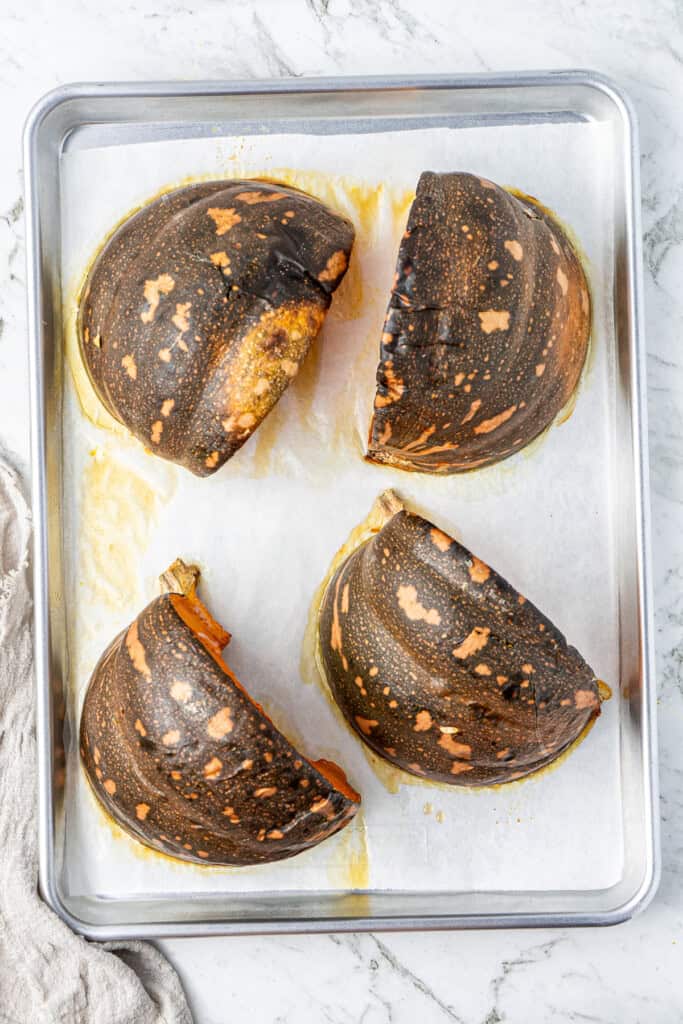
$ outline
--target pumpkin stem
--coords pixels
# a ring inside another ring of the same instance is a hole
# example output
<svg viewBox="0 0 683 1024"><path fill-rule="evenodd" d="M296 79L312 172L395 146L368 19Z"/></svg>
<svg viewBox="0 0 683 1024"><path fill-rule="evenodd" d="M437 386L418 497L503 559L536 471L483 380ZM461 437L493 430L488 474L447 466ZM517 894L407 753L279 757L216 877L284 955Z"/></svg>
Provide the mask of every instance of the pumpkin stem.
<svg viewBox="0 0 683 1024"><path fill-rule="evenodd" d="M392 489L387 489L378 496L375 501L371 510L369 518L373 527L380 529L395 515L400 512L406 510L406 505Z"/></svg>
<svg viewBox="0 0 683 1024"><path fill-rule="evenodd" d="M159 578L159 582L161 593L179 594L187 597L194 595L201 574L199 568L195 565L188 565L178 558L171 565Z"/></svg>
<svg viewBox="0 0 683 1024"><path fill-rule="evenodd" d="M601 702L611 699L612 695L612 691L608 684L601 679L596 680L599 698Z"/></svg>

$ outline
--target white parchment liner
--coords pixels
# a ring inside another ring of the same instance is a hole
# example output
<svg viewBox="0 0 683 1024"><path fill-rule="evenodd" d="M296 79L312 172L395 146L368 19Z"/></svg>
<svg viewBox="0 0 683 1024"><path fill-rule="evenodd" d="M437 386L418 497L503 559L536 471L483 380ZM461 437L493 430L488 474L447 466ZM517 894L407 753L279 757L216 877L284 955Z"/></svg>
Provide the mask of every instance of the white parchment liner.
<svg viewBox="0 0 683 1024"><path fill-rule="evenodd" d="M285 135L161 142L78 151L62 157L63 285L68 323L74 323L76 287L95 249L120 218L160 190L196 176L278 175L285 168L311 173L291 180L304 185L326 179L338 207L358 220L354 275L335 304L308 364L265 423L237 456L211 479L201 480L146 453L126 436L94 425L83 414L69 372L65 373L65 528L69 646L68 720L71 726L64 811L64 874L69 893L113 897L198 892L370 889L391 890L591 889L610 885L620 877L623 852L620 816L617 697L608 704L591 734L562 765L520 784L484 791L407 784L390 793L368 762L356 737L339 722L320 687L302 682L300 664L310 602L335 552L381 490L389 486L508 578L560 627L602 678L618 691L618 637L610 465L614 441L612 289L613 235L609 128L578 123L339 136ZM441 479L380 468L361 461L372 403L380 331L404 221L406 196L423 170L470 170L537 196L571 226L585 256L594 300L593 350L574 413L526 451L492 469ZM202 565L204 601L234 636L226 657L239 678L308 756L335 758L363 796L363 814L347 833L287 862L245 869L203 869L157 857L108 824L83 779L76 740L79 710L90 673L105 644L155 595L156 576L178 555ZM358 195L366 198L358 217Z"/></svg>

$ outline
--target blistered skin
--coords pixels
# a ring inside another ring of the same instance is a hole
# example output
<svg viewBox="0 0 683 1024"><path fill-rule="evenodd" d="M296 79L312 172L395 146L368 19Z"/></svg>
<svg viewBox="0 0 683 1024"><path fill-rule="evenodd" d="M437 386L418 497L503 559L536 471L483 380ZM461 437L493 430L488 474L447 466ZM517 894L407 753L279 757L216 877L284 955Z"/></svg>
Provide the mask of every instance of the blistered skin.
<svg viewBox="0 0 683 1024"><path fill-rule="evenodd" d="M361 798L349 787L341 770L326 762L310 763L286 739L179 615L174 594L155 599L104 653L89 683L81 720L81 754L90 783L105 809L126 831L146 845L174 857L203 864L242 865L262 863L290 857L313 846L342 829L355 815Z"/></svg>
<svg viewBox="0 0 683 1024"><path fill-rule="evenodd" d="M470 173L422 174L399 251L396 274L382 336L375 402L368 447L368 459L416 471L439 473L458 472L497 462L524 447L552 423L577 386L587 353L591 319L589 290L580 262L562 229L541 207Z"/></svg>
<svg viewBox="0 0 683 1024"><path fill-rule="evenodd" d="M322 324L333 293L345 274L354 237L352 224L303 192L256 180L203 182L164 195L127 220L106 243L86 281L79 307L78 330L81 353L96 392L108 411L156 454L180 464L201 476L212 474L245 443L294 378Z"/></svg>
<svg viewBox="0 0 683 1024"><path fill-rule="evenodd" d="M598 684L593 671L546 617L502 578L460 544L422 518L401 510L340 566L325 592L319 622L320 656L331 692L350 725L377 754L414 775L445 783L473 786L506 783L546 766L575 741L600 710Z"/></svg>

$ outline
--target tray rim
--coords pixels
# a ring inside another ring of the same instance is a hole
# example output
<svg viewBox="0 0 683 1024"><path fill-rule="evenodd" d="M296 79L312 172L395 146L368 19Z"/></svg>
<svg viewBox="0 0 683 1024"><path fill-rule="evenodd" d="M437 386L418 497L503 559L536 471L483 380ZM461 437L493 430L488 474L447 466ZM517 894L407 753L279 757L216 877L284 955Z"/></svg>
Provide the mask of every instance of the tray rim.
<svg viewBox="0 0 683 1024"><path fill-rule="evenodd" d="M23 136L30 391L32 505L34 526L33 555L35 692L38 769L39 892L44 900L73 930L91 939L159 938L233 934L288 934L336 932L561 927L618 924L645 910L654 897L661 877L656 732L656 684L654 655L646 366L643 301L639 148L637 118L631 99L611 78L593 70L573 69L486 73L391 76L348 76L236 80L72 83L55 88L40 98L28 114ZM628 312L631 342L630 398L634 443L635 520L640 608L642 701L642 743L644 806L647 833L646 870L637 888L622 904L602 912L549 912L464 913L437 917L409 916L294 918L259 920L94 924L75 915L63 902L56 879L54 855L53 744L49 636L47 497L42 338L43 304L38 185L35 164L42 123L53 111L74 100L151 96L155 98L210 95L370 92L388 91L528 88L548 86L584 86L603 94L613 103L621 119L627 142L624 172L626 231L625 250L631 302Z"/></svg>

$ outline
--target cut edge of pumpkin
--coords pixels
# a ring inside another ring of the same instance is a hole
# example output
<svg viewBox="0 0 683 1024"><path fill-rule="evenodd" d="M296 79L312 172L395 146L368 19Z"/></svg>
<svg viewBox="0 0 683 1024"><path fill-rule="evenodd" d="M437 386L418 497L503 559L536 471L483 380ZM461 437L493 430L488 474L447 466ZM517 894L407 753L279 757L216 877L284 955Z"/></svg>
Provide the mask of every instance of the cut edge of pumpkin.
<svg viewBox="0 0 683 1024"><path fill-rule="evenodd" d="M162 588L168 592L171 603L179 617L230 680L268 722L276 728L275 724L259 703L253 699L246 689L238 680L223 657L222 652L231 639L231 634L217 622L197 595L196 590L201 571L195 565L187 566L181 559L177 559L160 578ZM297 750L298 754L334 788L352 803L360 804L361 796L351 785L343 769L334 762L324 758L315 761L311 760ZM178 587L180 591L171 590L169 585Z"/></svg>

